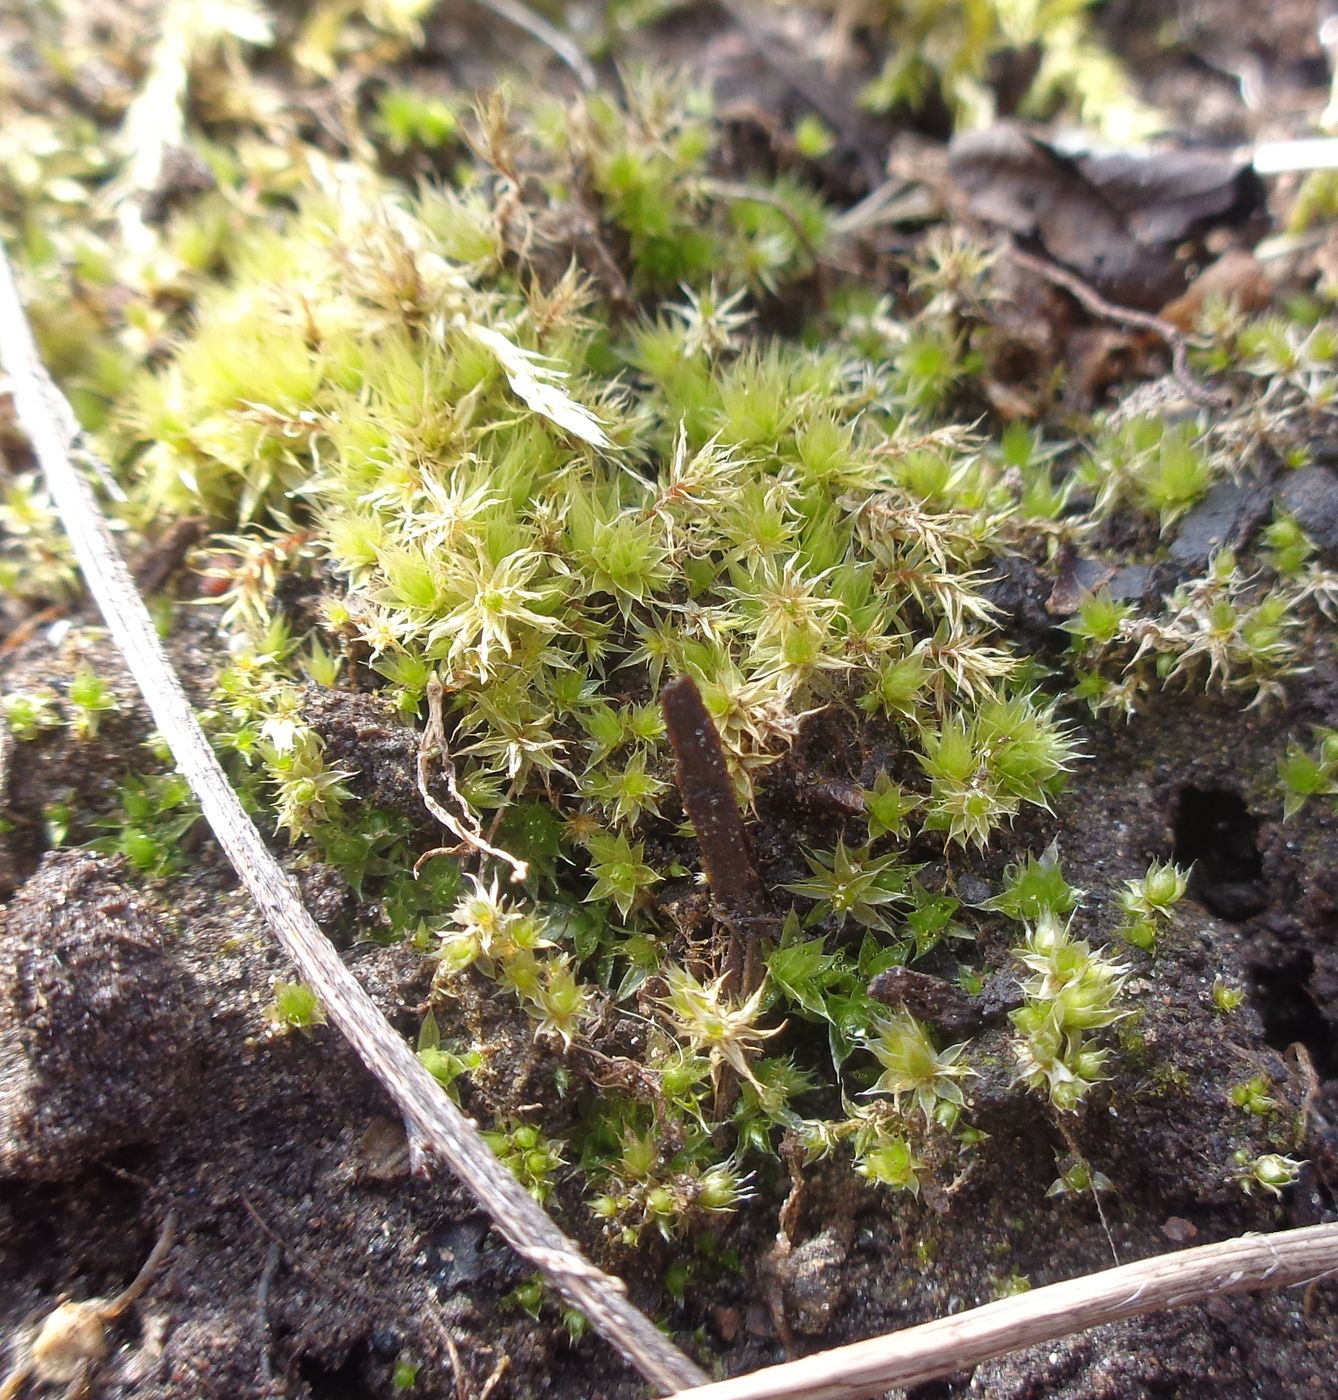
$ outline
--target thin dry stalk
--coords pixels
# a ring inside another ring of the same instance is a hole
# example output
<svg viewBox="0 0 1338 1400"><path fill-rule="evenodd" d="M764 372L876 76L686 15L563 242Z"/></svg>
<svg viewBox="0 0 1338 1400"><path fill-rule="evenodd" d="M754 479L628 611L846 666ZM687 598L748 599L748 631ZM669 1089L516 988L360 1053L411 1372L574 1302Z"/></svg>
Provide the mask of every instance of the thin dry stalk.
<svg viewBox="0 0 1338 1400"><path fill-rule="evenodd" d="M592 91L598 84L593 68L573 38L519 0L474 0L480 7L527 33L548 49L571 70L585 90Z"/></svg>
<svg viewBox="0 0 1338 1400"><path fill-rule="evenodd" d="M1018 266L1033 272L1068 292L1088 311L1095 316L1130 328L1148 331L1162 339L1171 354L1171 369L1174 379L1193 402L1220 409L1225 401L1198 381L1189 364L1188 341L1179 327L1161 317L1131 308L1120 306L1107 300L1075 274L1049 259L1027 252L1010 239L1005 249L1005 255Z"/></svg>
<svg viewBox="0 0 1338 1400"><path fill-rule="evenodd" d="M330 1018L399 1107L409 1133L451 1168L491 1217L502 1235L652 1383L665 1392L705 1382L705 1374L626 1299L624 1284L592 1266L527 1193L383 1017L304 908L293 881L280 869L235 795L194 714L121 557L91 489L71 458L79 427L70 408L42 366L6 256L0 250L0 361L7 372L19 422L30 440L88 586L155 720L221 845L278 941L322 1002Z"/></svg>
<svg viewBox="0 0 1338 1400"><path fill-rule="evenodd" d="M1045 1287L926 1324L765 1369L738 1378L680 1392L672 1400L867 1400L894 1387L909 1387L1031 1345L1045 1343L1088 1328L1221 1295L1307 1283L1338 1271L1338 1224L1325 1224L1268 1235L1250 1234L1221 1243L1175 1252Z"/></svg>
<svg viewBox="0 0 1338 1400"><path fill-rule="evenodd" d="M461 842L459 847L436 847L424 853L415 864L415 876L427 861L438 855L454 855L466 849L503 861L512 867L512 883L519 883L528 878L528 864L486 840L481 827L457 785L455 768L446 738L443 711L444 688L439 677L434 672L427 685L428 721L421 739L417 762L417 782L420 795L428 810ZM454 814L434 798L431 792L431 766L434 758L440 765L448 792L458 811Z"/></svg>

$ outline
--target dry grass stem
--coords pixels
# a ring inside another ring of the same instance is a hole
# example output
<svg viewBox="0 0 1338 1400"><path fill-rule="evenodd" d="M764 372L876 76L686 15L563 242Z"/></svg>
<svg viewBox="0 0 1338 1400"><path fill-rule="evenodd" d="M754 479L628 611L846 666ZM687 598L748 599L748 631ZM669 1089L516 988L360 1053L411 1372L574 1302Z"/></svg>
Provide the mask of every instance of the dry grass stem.
<svg viewBox="0 0 1338 1400"><path fill-rule="evenodd" d="M465 848L495 858L511 866L513 883L519 883L528 878L528 864L489 842L483 835L481 826L457 786L454 766L446 740L443 712L444 687L435 673L427 685L428 721L420 741L417 763L417 783L420 795L428 809L461 842L459 847L437 847L426 852L416 861L415 874L433 856L458 854ZM434 759L439 763L448 791L458 810L455 815L432 796L430 789L431 766Z"/></svg>
<svg viewBox="0 0 1338 1400"><path fill-rule="evenodd" d="M910 1387L1031 1345L1046 1343L1080 1330L1221 1295L1302 1284L1338 1272L1338 1224L1325 1224L1268 1235L1250 1234L1227 1241L1159 1256L1005 1298L970 1311L721 1382L680 1392L672 1400L866 1400L895 1387Z"/></svg>
<svg viewBox="0 0 1338 1400"><path fill-rule="evenodd" d="M623 1284L594 1267L540 1208L390 1026L309 915L291 879L281 870L231 787L170 664L91 489L72 459L71 449L78 432L74 414L41 363L6 257L0 252L0 360L10 379L18 420L30 440L88 586L150 710L221 845L278 941L322 1002L330 1018L399 1107L409 1131L462 1180L511 1245L543 1272L551 1284L652 1383L667 1392L706 1381L700 1369L627 1300Z"/></svg>

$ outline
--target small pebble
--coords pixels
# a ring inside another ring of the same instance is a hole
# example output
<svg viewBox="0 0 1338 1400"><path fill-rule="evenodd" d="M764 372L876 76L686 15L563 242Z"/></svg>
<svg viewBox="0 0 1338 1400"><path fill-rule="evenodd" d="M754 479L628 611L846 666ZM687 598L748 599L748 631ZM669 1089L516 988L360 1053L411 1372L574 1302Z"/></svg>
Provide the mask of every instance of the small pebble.
<svg viewBox="0 0 1338 1400"><path fill-rule="evenodd" d="M1189 1221L1179 1216L1169 1216L1161 1227L1163 1235L1169 1240L1178 1244L1187 1244L1196 1238L1199 1230Z"/></svg>

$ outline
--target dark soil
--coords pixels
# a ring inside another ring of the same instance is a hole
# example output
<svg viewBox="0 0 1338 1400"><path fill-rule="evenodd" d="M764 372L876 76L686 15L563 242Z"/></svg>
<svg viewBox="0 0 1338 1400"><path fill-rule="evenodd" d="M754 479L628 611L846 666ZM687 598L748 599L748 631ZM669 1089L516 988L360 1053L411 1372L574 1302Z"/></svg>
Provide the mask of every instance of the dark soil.
<svg viewBox="0 0 1338 1400"><path fill-rule="evenodd" d="M0 661L0 690L67 683L79 658L109 676L123 705L86 744L59 731L4 754L0 927L0 1335L19 1336L61 1297L111 1296L136 1274L169 1211L179 1215L178 1240L164 1273L121 1328L93 1393L156 1400L477 1396L493 1376L496 1399L642 1397L645 1387L596 1336L572 1339L551 1304L533 1320L511 1298L530 1274L451 1179L414 1177L395 1110L332 1030L276 1035L263 1014L276 980L293 975L205 831L188 834L189 873L145 882L117 858L49 846L43 813L58 799L76 813L75 841L91 838L148 732L147 715L106 642L82 613L59 646L41 635ZM635 1254L602 1243L576 1193L556 1202L561 1220L707 1368L730 1374L974 1306L1024 1284L1036 1286L1194 1243L1334 1218L1338 1166L1338 814L1320 800L1284 826L1275 773L1288 739L1310 724L1338 726L1338 672L1324 660L1290 683L1286 713L1248 712L1197 694L1169 693L1125 727L1083 722L1085 757L1054 814L1027 815L958 891L987 899L1009 861L1056 838L1097 942L1111 939L1121 916L1110 895L1157 858L1195 864L1195 882L1153 958L1132 952L1138 1012L1119 1033L1120 1075L1066 1125L1010 1092L1005 1024L985 1025L973 1048L972 1120L990 1134L955 1180L913 1197L874 1194L840 1164L805 1170L790 1244L777 1244L777 1215L792 1182L779 1161L759 1172L754 1200L710 1242L687 1241L690 1282L677 1302L659 1284L676 1251L649 1237ZM1230 1298L1084 1333L916 1389L918 1397L1259 1400L1331 1393L1338 1368L1338 1287ZM888 134L802 54L802 20L765 54L729 7L685 6L637 39L658 57L695 59L734 96L740 140L766 139L767 118L817 106L840 137L828 178L852 200L877 179ZM1153 98L1214 135L1257 135L1232 65L1251 55L1282 104L1324 101L1313 3L1256 9L1224 0L1185 6L1184 42L1139 69ZM400 812L433 838L414 785L415 734L369 696L313 691L307 710L335 756L357 755L357 799ZM334 873L293 861L312 907L386 1016L412 1038L428 1001L431 969L417 952L370 943L377 927ZM763 793L762 873L783 881L798 831L827 820L813 804L817 780L856 780L865 757L840 720L824 715ZM475 1093L513 1101L550 1090L553 1070L483 984L455 1010L463 1034L484 1023L499 1049ZM1060 644L1044 604L1057 582L1021 559L1002 568L999 598L1015 638L1043 654ZM1288 479L1289 505L1326 551L1338 551L1338 511L1331 473L1319 467ZM1302 1180L1280 1201L1243 1193L1229 1166L1238 1149L1306 1158ZM1258 526L1256 504L1217 500L1182 524L1182 567L1225 534ZM1134 0L1105 7L1105 33L1137 63L1164 8ZM177 666L205 694L214 645L202 623L186 623L174 642ZM1062 1164L1081 1153L1111 1181L1108 1194L1045 1197ZM1228 1105L1228 1088L1257 1074L1269 1079L1277 1107L1254 1119ZM487 61L462 56L449 15L430 33L427 56L464 69ZM986 970L1003 966L1009 937L985 927L971 961ZM1217 978L1249 991L1241 1010L1224 1016L1209 998ZM396 1369L419 1366L413 1390L396 1390ZM951 975L954 958L923 968Z"/></svg>
<svg viewBox="0 0 1338 1400"><path fill-rule="evenodd" d="M451 1344L473 1393L506 1357L505 1395L638 1396L643 1388L595 1337L575 1343L547 1311L538 1324L504 1300L528 1274L457 1186L413 1178L395 1112L338 1037L326 1028L276 1037L262 1014L276 978L290 975L211 841L201 839L189 875L145 889L120 861L77 850L48 853L8 902L0 951L0 1314L13 1326L40 1315L58 1295L112 1295L135 1274L169 1209L182 1219L168 1271L124 1328L98 1393L170 1397L389 1396L398 1360L421 1363L419 1394L453 1396ZM1156 857L1199 858L1199 886L1134 987L1141 1011L1121 1036L1119 1092L1100 1095L1069 1129L1009 1091L1003 1027L982 1029L974 1046L973 1120L992 1135L955 1182L915 1198L875 1196L839 1164L806 1174L793 1248L774 1243L784 1172L763 1173L752 1205L722 1234L740 1260L737 1274L698 1262L684 1303L668 1303L655 1283L672 1257L663 1244L604 1260L709 1363L737 1373L803 1351L892 1329L987 1300L1021 1278L1035 1286L1187 1243L1329 1218L1338 1166L1334 1064L1338 826L1326 815L1281 827L1272 774L1295 716L1265 719L1210 702L1167 699L1124 731L1091 734L1091 752L1054 816L1015 831L1018 850L1057 833L1070 881L1095 891L1116 888ZM995 1397L1323 1394L1338 1359L1334 1291L1244 1297L1114 1327L977 1368L969 1390ZM415 1034L430 975L418 953L354 943L346 956L382 1009L407 1036ZM365 738L366 781L392 793L413 753L371 701L325 694L312 707L333 736L342 724ZM1243 1195L1226 1166L1240 1148L1292 1151L1310 1163L1282 1207ZM130 712L63 768L79 804L95 809L135 718ZM522 1026L487 1075L499 1095L541 1093L551 1067L537 1063ZM1089 1197L1044 1198L1060 1162L1078 1150L1111 1179L1102 1221ZM1270 1080L1280 1107L1257 1123L1224 1106L1227 1087L1258 1073ZM1332 678L1314 675L1296 689L1296 715L1338 722ZM459 1006L459 1021L506 1047L506 1016L489 996ZM1213 1011L1207 995L1216 977L1250 988L1249 1003L1231 1017ZM1112 933L1119 911L1088 896L1094 937ZM1004 933L995 948L985 935L972 958L987 966L1003 960ZM600 1251L575 1197L564 1220ZM966 1376L923 1389L925 1396L965 1392ZM1297 1137L1297 1111L1311 1092L1310 1132ZM58 678L60 661L32 656L24 662ZM10 775L17 807L29 778Z"/></svg>

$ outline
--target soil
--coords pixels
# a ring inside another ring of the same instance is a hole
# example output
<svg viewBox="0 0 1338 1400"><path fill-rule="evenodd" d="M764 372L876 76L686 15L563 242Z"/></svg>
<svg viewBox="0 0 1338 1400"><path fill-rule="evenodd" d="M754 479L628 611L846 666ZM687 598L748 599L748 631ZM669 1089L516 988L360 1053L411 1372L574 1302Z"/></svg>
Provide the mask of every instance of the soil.
<svg viewBox="0 0 1338 1400"><path fill-rule="evenodd" d="M206 831L188 832L186 872L148 882L117 857L50 845L49 808L58 799L77 814L76 841L91 837L150 730L145 710L91 613L79 611L0 657L0 691L66 684L81 663L107 676L122 705L87 742L57 731L3 753L0 942L0 1335L18 1339L62 1297L113 1296L135 1275L172 1210L178 1237L162 1275L120 1324L93 1393L153 1400L348 1400L397 1396L631 1400L646 1388L596 1336L571 1334L552 1304L532 1318L513 1299L530 1274L453 1180L414 1176L394 1108L330 1028L277 1034L265 1015L275 981L292 975ZM1195 865L1195 881L1153 959L1135 958L1138 1013L1119 1032L1120 1075L1067 1124L1010 1091L1005 1021L979 1015L971 1120L989 1134L956 1179L915 1196L874 1194L842 1165L806 1167L778 1239L778 1214L794 1183L781 1161L759 1169L753 1199L712 1241L687 1241L688 1286L671 1297L659 1283L679 1248L648 1237L636 1251L613 1249L572 1190L552 1203L563 1223L707 1369L730 1375L979 1304L997 1296L1186 1245L1335 1218L1338 1152L1338 811L1318 800L1284 826L1276 772L1287 742L1308 725L1338 726L1338 667L1315 645L1280 714L1171 691L1121 728L1079 716L1086 756L1053 813L1027 815L971 872L940 871L983 903L1012 859L1057 839L1071 884L1110 893L1159 858ZM1095 1330L916 1388L918 1397L1253 1400L1331 1393L1338 1366L1338 1286L1230 1298ZM1145 28L1164 8L1134 0L1104 7L1104 34L1129 55L1151 98L1217 137L1259 134L1235 73L1247 56L1285 103L1322 105L1326 82L1312 4L1278 4L1260 15L1234 0L1184 6L1182 43L1150 53ZM690 54L737 99L741 137L815 103L840 136L830 182L852 199L877 178L888 134L801 52L811 14L786 20L791 47L762 53L724 6L680 6L635 41L669 60ZM412 948L378 946L376 919L332 869L289 855L312 909L391 1023L413 1038L430 999L431 966ZM796 833L825 821L815 796L858 778L867 756L847 716L818 716L763 791L759 856L768 885L795 878ZM370 696L312 690L306 710L336 759L355 757L357 795L434 832L414 787L415 733ZM554 1071L481 982L454 1010L464 1034L483 1023L499 1050L475 1090L481 1101L548 1095ZM1046 605L1060 580L1021 560L1000 562L1011 636L1045 657L1063 645ZM1287 478L1287 503L1322 547L1338 553L1338 487L1322 464ZM1258 529L1258 503L1212 499L1180 525L1181 568L1228 532ZM1244 1193L1228 1167L1237 1150L1289 1152L1307 1164L1283 1199ZM219 645L199 615L177 626L173 659L202 700ZM1110 1180L1101 1195L1045 1195L1066 1161L1081 1153ZM1277 1106L1257 1120L1224 1108L1229 1085L1266 1076ZM460 58L449 16L433 29L421 58L464 71L488 58ZM996 973L1005 965L1008 935L985 924L971 963ZM1121 911L1096 892L1084 904L1093 941L1112 939ZM1216 980L1247 989L1245 1005L1224 1015L1210 997ZM953 956L918 968L951 977Z"/></svg>

